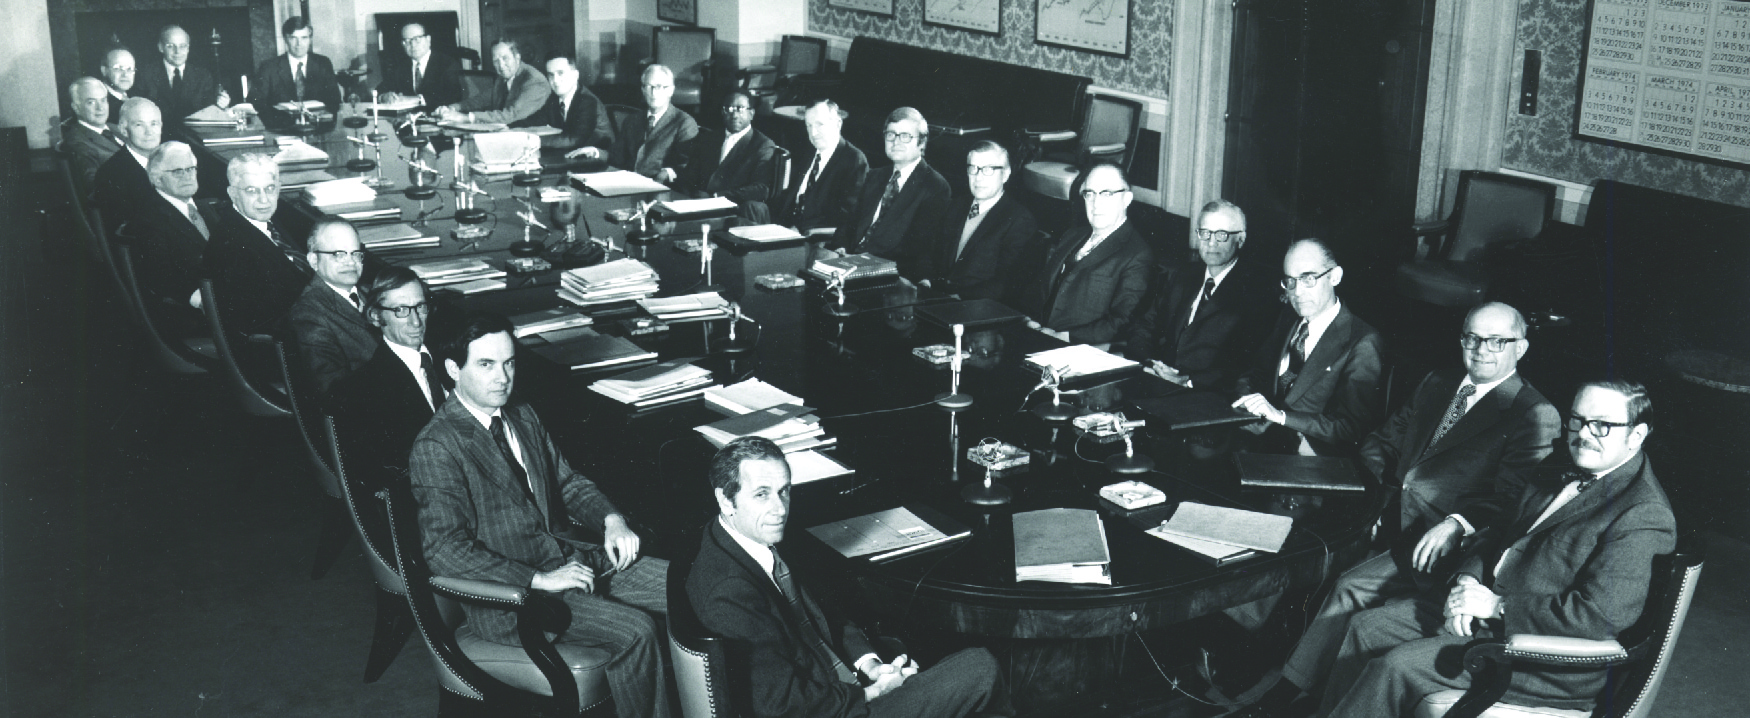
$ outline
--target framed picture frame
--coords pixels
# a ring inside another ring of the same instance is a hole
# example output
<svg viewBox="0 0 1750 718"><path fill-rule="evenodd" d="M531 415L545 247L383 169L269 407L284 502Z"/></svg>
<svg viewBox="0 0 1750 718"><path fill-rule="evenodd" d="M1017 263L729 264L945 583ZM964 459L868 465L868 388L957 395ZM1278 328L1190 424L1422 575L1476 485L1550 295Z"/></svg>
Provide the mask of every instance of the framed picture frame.
<svg viewBox="0 0 1750 718"><path fill-rule="evenodd" d="M1001 0L924 0L924 20L925 24L996 35L1001 35Z"/></svg>
<svg viewBox="0 0 1750 718"><path fill-rule="evenodd" d="M1036 23L1035 44L1060 47L1087 52L1128 58L1129 54L1131 0L1036 0Z"/></svg>
<svg viewBox="0 0 1750 718"><path fill-rule="evenodd" d="M661 21L691 25L697 24L698 14L698 0L657 0L657 16Z"/></svg>
<svg viewBox="0 0 1750 718"><path fill-rule="evenodd" d="M828 6L835 8L852 10L884 16L890 18L894 16L894 0L828 0Z"/></svg>

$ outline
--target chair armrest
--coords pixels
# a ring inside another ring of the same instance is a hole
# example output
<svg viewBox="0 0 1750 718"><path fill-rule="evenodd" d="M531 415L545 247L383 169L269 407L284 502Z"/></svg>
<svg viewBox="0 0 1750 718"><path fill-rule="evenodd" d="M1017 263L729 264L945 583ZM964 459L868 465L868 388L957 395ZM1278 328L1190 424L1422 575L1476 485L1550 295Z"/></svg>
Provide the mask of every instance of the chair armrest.
<svg viewBox="0 0 1750 718"><path fill-rule="evenodd" d="M554 707L558 715L573 715L578 711L576 682L566 662L548 637L562 633L569 627L571 617L569 607L556 594L490 581L433 576L428 580L435 593L463 602L509 610L516 614L518 638L530 660L549 682Z"/></svg>
<svg viewBox="0 0 1750 718"><path fill-rule="evenodd" d="M1616 640L1592 640L1567 637L1526 634L1509 636L1502 653L1508 660L1546 665L1584 665L1607 666L1629 660L1629 652Z"/></svg>
<svg viewBox="0 0 1750 718"><path fill-rule="evenodd" d="M492 605L502 608L516 608L524 605L531 590L497 582L437 576L432 576L429 582L435 591L450 598L470 603Z"/></svg>
<svg viewBox="0 0 1750 718"><path fill-rule="evenodd" d="M248 334L244 336L245 341L254 344L272 345L275 341L272 335L256 333L254 334Z"/></svg>
<svg viewBox="0 0 1750 718"><path fill-rule="evenodd" d="M1512 681L1515 663L1558 667L1603 669L1632 659L1637 652L1626 650L1616 641L1602 641L1518 633L1506 639L1485 640L1471 644L1464 655L1465 668L1473 677L1471 686L1443 718L1475 718L1500 701Z"/></svg>
<svg viewBox="0 0 1750 718"><path fill-rule="evenodd" d="M1416 242L1412 252L1416 258L1436 258L1444 255L1444 240L1449 234L1452 227L1450 221L1445 219L1417 222L1412 225L1412 232Z"/></svg>
<svg viewBox="0 0 1750 718"><path fill-rule="evenodd" d="M1021 130L1026 138L1039 143L1050 143L1072 141L1079 137L1079 133L1072 130L1042 130L1029 128Z"/></svg>
<svg viewBox="0 0 1750 718"><path fill-rule="evenodd" d="M1124 143L1113 143L1115 144L1094 145L1088 147L1086 151L1089 156L1098 156L1118 154L1122 153L1125 149Z"/></svg>

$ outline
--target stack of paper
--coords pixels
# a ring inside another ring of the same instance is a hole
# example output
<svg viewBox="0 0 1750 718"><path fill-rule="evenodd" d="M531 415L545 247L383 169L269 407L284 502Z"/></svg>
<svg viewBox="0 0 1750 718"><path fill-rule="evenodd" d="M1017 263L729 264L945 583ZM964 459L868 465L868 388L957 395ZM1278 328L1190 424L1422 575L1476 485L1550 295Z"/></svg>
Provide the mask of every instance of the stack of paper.
<svg viewBox="0 0 1750 718"><path fill-rule="evenodd" d="M783 391L757 378L750 378L736 384L709 390L705 393L704 399L707 406L727 416L737 416L785 404L804 404L803 399Z"/></svg>
<svg viewBox="0 0 1750 718"><path fill-rule="evenodd" d="M391 101L380 100L372 103L366 103L362 106L368 110L375 110L379 112L401 112L418 108L420 105L417 97L404 97Z"/></svg>
<svg viewBox="0 0 1750 718"><path fill-rule="evenodd" d="M374 200L364 206L354 209L331 212L330 213L355 225L400 221L402 212L398 206L379 206L378 202Z"/></svg>
<svg viewBox="0 0 1750 718"><path fill-rule="evenodd" d="M802 235L790 228L774 224L764 224L731 228L727 231L737 238L751 242L775 242L802 239Z"/></svg>
<svg viewBox="0 0 1750 718"><path fill-rule="evenodd" d="M707 370L694 366L686 359L664 362L648 367L594 382L589 388L593 391L626 404L641 408L678 401L697 396L714 383L713 375Z"/></svg>
<svg viewBox="0 0 1750 718"><path fill-rule="evenodd" d="M446 260L414 264L409 266L428 286L436 287L474 282L478 280L496 280L506 276L505 271L495 269L482 259L465 257Z"/></svg>
<svg viewBox="0 0 1750 718"><path fill-rule="evenodd" d="M307 165L302 168L283 168L280 177L280 187L282 192L302 189L313 184L333 180L338 178L316 165Z"/></svg>
<svg viewBox="0 0 1750 718"><path fill-rule="evenodd" d="M785 454L785 458L790 468L792 484L797 485L834 477L852 474L856 471L815 450L802 450Z"/></svg>
<svg viewBox="0 0 1750 718"><path fill-rule="evenodd" d="M836 444L836 439L825 435L818 418L811 414L812 408L795 404L786 404L696 427L694 428L716 447L721 448L736 439L746 436L758 436L771 440L787 453Z"/></svg>
<svg viewBox="0 0 1750 718"><path fill-rule="evenodd" d="M275 109L287 112L297 112L300 108L307 112L317 112L326 108L325 103L314 100L307 100L302 102L290 101L278 103L274 105Z"/></svg>
<svg viewBox="0 0 1750 718"><path fill-rule="evenodd" d="M577 328L572 338L557 344L547 343L534 346L530 350L561 366L576 370L583 370L617 366L656 359L657 355L642 348L624 338L600 334L588 328Z"/></svg>
<svg viewBox="0 0 1750 718"><path fill-rule="evenodd" d="M362 227L357 229L360 241L364 248L376 251L439 246L440 239L420 231L408 223L394 223Z"/></svg>
<svg viewBox="0 0 1750 718"><path fill-rule="evenodd" d="M1139 363L1084 344L1064 347L1030 354L1026 358L1026 363L1042 371L1048 368L1057 368L1063 378L1097 374L1140 367Z"/></svg>
<svg viewBox="0 0 1750 718"><path fill-rule="evenodd" d="M637 300L638 304L655 317L668 323L720 319L729 317L728 301L716 292L704 292L695 294L661 298L643 298Z"/></svg>
<svg viewBox="0 0 1750 718"><path fill-rule="evenodd" d="M328 153L321 149L295 138L288 142L285 137L280 139L279 151L274 157L275 161L280 165L313 163L318 164L326 164L329 159Z"/></svg>
<svg viewBox="0 0 1750 718"><path fill-rule="evenodd" d="M610 170L610 171L591 173L573 173L569 176L588 190L602 197L611 197L668 191L669 187L634 172L623 170Z"/></svg>
<svg viewBox="0 0 1750 718"><path fill-rule="evenodd" d="M1187 549L1207 560L1220 564L1249 557L1258 552L1274 553L1280 550L1292 528L1292 517L1186 502L1182 502L1172 517L1148 533Z"/></svg>
<svg viewBox="0 0 1750 718"><path fill-rule="evenodd" d="M846 520L833 522L809 528L809 532L848 558L867 556L871 562L880 562L970 536L970 529L928 507L920 506L915 511L906 507L899 507Z"/></svg>
<svg viewBox="0 0 1750 718"><path fill-rule="evenodd" d="M1094 583L1110 585L1110 553L1102 520L1096 511L1089 509L1056 508L1014 514L1013 522L1016 574L1016 581L1034 580L1067 583Z"/></svg>
<svg viewBox="0 0 1750 718"><path fill-rule="evenodd" d="M733 212L737 206L735 202L727 198L721 197L683 200L667 200L657 203L657 209L663 213L675 215L692 215L699 214Z"/></svg>
<svg viewBox="0 0 1750 718"><path fill-rule="evenodd" d="M571 308L562 307L509 316L514 328L513 334L517 338L592 324L594 319Z"/></svg>
<svg viewBox="0 0 1750 718"><path fill-rule="evenodd" d="M364 178L348 178L315 183L304 188L303 193L304 198L316 207L321 208L352 204L369 203L376 199L376 191L364 183Z"/></svg>
<svg viewBox="0 0 1750 718"><path fill-rule="evenodd" d="M229 147L259 145L265 144L266 136L259 131L227 129L217 129L216 131L201 133L201 142L208 147Z"/></svg>
<svg viewBox="0 0 1750 718"><path fill-rule="evenodd" d="M842 275L851 278L865 278L897 275L897 265L893 261L867 254L856 254L829 259L817 260L805 271L811 275L824 280L831 280Z"/></svg>
<svg viewBox="0 0 1750 718"><path fill-rule="evenodd" d="M629 257L593 266L567 270L561 274L561 283L558 293L561 298L581 306L640 299L654 294L659 288L657 272L644 262Z"/></svg>
<svg viewBox="0 0 1750 718"><path fill-rule="evenodd" d="M236 121L234 116L228 111L215 105L210 105L194 113L187 116L183 123L189 127L225 127L234 126ZM120 118L110 118L116 120Z"/></svg>

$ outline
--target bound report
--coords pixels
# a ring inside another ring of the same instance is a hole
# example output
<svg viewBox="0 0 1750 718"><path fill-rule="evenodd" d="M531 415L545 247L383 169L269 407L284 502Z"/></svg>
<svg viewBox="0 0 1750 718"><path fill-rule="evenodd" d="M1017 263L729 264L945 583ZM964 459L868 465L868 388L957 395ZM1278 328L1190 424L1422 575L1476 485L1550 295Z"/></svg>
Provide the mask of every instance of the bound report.
<svg viewBox="0 0 1750 718"><path fill-rule="evenodd" d="M1239 469L1242 487L1300 492L1364 492L1367 487L1361 472L1353 460L1339 457L1237 453L1233 456Z"/></svg>
<svg viewBox="0 0 1750 718"><path fill-rule="evenodd" d="M1172 517L1159 526L1157 535L1163 538L1176 537L1197 541L1218 543L1236 548L1273 553L1280 550L1292 528L1293 521L1290 517L1182 501Z"/></svg>
<svg viewBox="0 0 1750 718"><path fill-rule="evenodd" d="M1244 424L1259 421L1255 415L1233 408L1232 401L1228 396L1214 392L1193 389L1175 392L1164 396L1137 399L1133 402L1136 407L1157 421L1150 424L1164 423L1169 430L1178 430L1235 424Z"/></svg>
<svg viewBox="0 0 1750 718"><path fill-rule="evenodd" d="M1096 583L1110 585L1110 553L1102 520L1097 511L1089 509L1056 508L1014 514L1013 522L1016 574L1016 581L1034 580L1067 583Z"/></svg>
<svg viewBox="0 0 1750 718"><path fill-rule="evenodd" d="M895 508L850 519L820 525L807 529L814 536L848 558L866 557L873 562L882 562L968 537L971 531L962 524L926 506Z"/></svg>
<svg viewBox="0 0 1750 718"><path fill-rule="evenodd" d="M558 344L549 343L533 346L530 350L562 366L575 370L595 369L657 359L657 354L643 349L630 341L620 337L603 335L586 328L579 328L580 334L574 339Z"/></svg>

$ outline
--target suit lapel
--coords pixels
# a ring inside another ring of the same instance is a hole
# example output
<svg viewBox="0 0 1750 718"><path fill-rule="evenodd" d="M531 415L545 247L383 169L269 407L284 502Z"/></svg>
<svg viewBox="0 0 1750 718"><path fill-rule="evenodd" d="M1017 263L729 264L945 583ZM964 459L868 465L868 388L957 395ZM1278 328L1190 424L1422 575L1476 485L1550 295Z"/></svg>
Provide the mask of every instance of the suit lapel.
<svg viewBox="0 0 1750 718"><path fill-rule="evenodd" d="M1331 365L1347 350L1352 330L1352 315L1345 304L1339 308L1339 313L1325 331L1304 364L1300 373L1284 399L1286 403L1293 405L1315 385L1326 379Z"/></svg>
<svg viewBox="0 0 1750 718"><path fill-rule="evenodd" d="M531 433L525 424L527 408L519 405L514 411L507 409L501 412L505 417L508 430L515 432L518 446L522 449L522 460L532 485L531 490L535 500L541 523L551 531L550 521L555 477L554 467L548 464L546 452L538 450Z"/></svg>
<svg viewBox="0 0 1750 718"><path fill-rule="evenodd" d="M1506 410L1512 405L1523 385L1523 380L1515 373L1477 401L1448 431L1436 445L1430 446L1422 453L1424 457L1431 456L1463 442L1498 423ZM1458 384L1454 384L1446 397L1446 403L1442 408L1448 408L1456 395Z"/></svg>
<svg viewBox="0 0 1750 718"><path fill-rule="evenodd" d="M519 497L525 496L528 487L519 485L514 472L488 429L480 423L470 411L458 401L446 401L441 411L446 419L459 425L464 449L472 460L490 469L486 474L489 480L499 485L502 490ZM511 431L516 431L519 444L524 450L524 462L530 462L533 452L516 423L509 420L510 412L500 411ZM543 526L547 524L546 514L539 510L539 506L529 506L525 500L514 503L538 514L538 519ZM533 466L525 466L532 477Z"/></svg>

